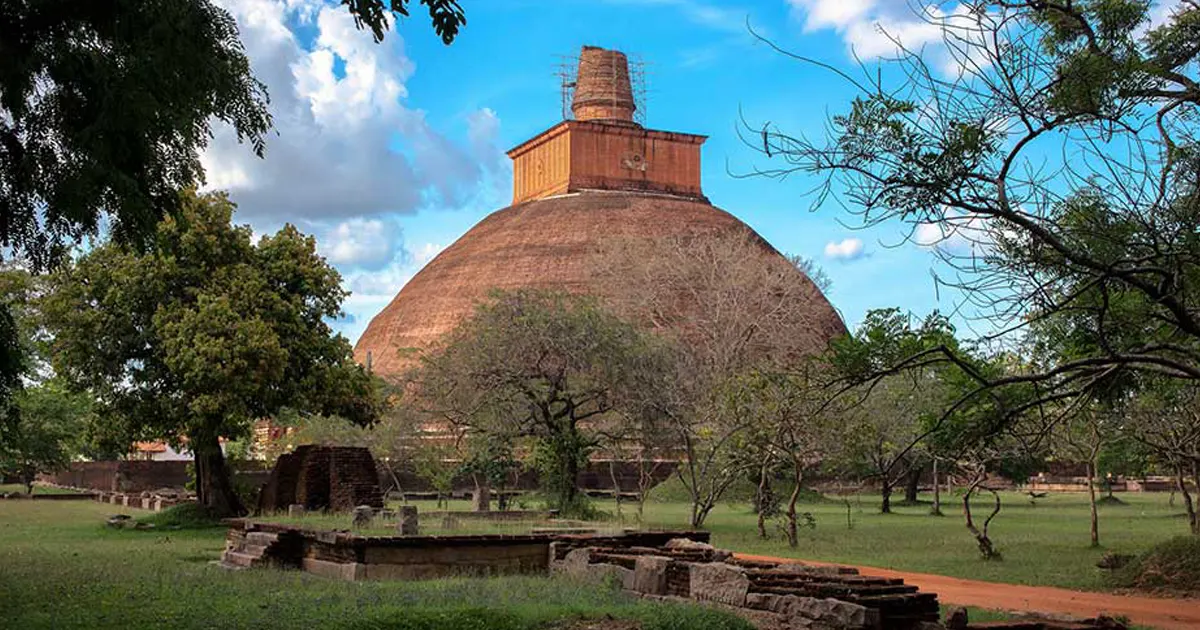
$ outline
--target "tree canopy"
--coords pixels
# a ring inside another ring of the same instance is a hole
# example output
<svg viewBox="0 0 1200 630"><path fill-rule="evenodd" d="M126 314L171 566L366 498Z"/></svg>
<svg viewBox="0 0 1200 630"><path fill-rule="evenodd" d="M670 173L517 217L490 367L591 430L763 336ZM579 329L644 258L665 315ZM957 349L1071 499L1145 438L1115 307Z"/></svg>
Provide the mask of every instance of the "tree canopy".
<svg viewBox="0 0 1200 630"><path fill-rule="evenodd" d="M595 449L619 432L610 428L623 415L635 416L649 412L648 402L661 387L670 356L654 338L601 308L593 298L522 288L511 292L497 292L479 306L476 314L452 331L439 348L424 358L414 377L420 396L435 417L498 441L522 439L531 442L537 465L558 509L578 509L577 475Z"/></svg>
<svg viewBox="0 0 1200 630"><path fill-rule="evenodd" d="M353 360L349 342L332 332L325 320L339 316L343 292L338 274L316 253L314 241L289 225L253 244L249 227L231 225L233 206L222 194L196 195L187 191L181 195L182 213L161 223L147 252L141 253L115 242L103 244L56 272L41 307L51 336L52 362L57 373L75 387L92 392L108 425L127 443L136 439L163 439L186 444L197 457L200 501L217 512L236 512L242 509L229 487L218 439L235 439L246 434L252 421L289 408L339 415L363 424L374 420L378 403L374 383Z"/></svg>
<svg viewBox="0 0 1200 630"><path fill-rule="evenodd" d="M1119 369L1151 372L1186 380L1200 379L1200 266L1200 144L1195 123L1200 100L1200 6L1181 2L1163 24L1154 23L1150 3L1136 0L969 2L969 10L943 15L919 14L944 34L938 50L948 56L948 63L935 63L933 48L906 50L859 75L843 74L861 93L843 112L833 117L825 141L793 136L771 126L754 130L754 144L783 165L763 172L780 176L801 169L824 179L817 203L834 194L844 200L866 226L890 221L905 226L913 237L934 232L951 241L934 247L943 262L942 282L961 290L961 312L980 316L995 332L989 337L1012 340L1041 319L1064 313L1076 319L1089 342L1085 352L1027 372L978 379L978 393L1003 385L1034 385L1043 401L1084 394Z"/></svg>

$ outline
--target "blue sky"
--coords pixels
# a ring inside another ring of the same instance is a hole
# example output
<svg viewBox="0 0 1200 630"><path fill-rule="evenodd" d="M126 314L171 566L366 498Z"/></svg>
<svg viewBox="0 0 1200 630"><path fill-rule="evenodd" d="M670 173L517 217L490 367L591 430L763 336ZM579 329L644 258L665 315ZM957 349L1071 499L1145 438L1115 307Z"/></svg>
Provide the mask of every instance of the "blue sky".
<svg viewBox="0 0 1200 630"><path fill-rule="evenodd" d="M845 110L854 93L830 72L786 58L754 40L745 27L745 20L788 50L851 69L851 47L868 60L891 49L874 25L882 23L912 46L932 40L931 34L910 19L903 0L766 0L740 3L693 0L463 0L469 23L452 46L444 46L420 15L400 23L379 46L354 28L342 8L316 0L219 0L238 20L255 73L269 86L278 134L269 139L266 159L259 161L222 129L204 156L210 187L227 189L240 207L238 219L265 233L291 221L316 236L322 252L340 269L352 294L346 303L347 318L336 326L353 341L419 267L493 210L506 206L511 196L511 169L503 152L562 119L555 64L586 44L620 49L648 63L647 127L709 135L703 151L703 186L711 201L741 218L783 252L814 258L834 281L828 297L853 327L870 308L897 306L923 314L934 308L953 309L954 295L936 292L930 271L936 260L928 248L912 243L891 247L903 239L902 225L857 232L842 224L855 220L833 201L813 212L806 191L815 183L799 175L784 181L730 176L773 165L737 138L739 115L756 125L767 121L789 133L819 135L828 116Z"/></svg>

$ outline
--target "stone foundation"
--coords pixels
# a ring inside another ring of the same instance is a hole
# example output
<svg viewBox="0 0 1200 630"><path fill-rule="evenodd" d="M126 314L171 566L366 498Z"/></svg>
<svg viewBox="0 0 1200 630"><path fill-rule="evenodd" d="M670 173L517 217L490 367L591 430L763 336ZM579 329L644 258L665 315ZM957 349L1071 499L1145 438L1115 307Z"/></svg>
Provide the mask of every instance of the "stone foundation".
<svg viewBox="0 0 1200 630"><path fill-rule="evenodd" d="M226 565L238 567L265 566L293 567L326 576L352 580L383 579L421 579L463 575L490 575L523 573L546 574L552 560L552 546L562 553L599 541L608 546L627 547L663 545L670 539L686 535L707 541L707 532L634 532L619 536L594 536L553 534L442 536L399 536L381 537L361 536L343 531L315 531L287 525L255 522L247 519L232 519L222 560ZM288 544L267 544L267 539L272 536Z"/></svg>

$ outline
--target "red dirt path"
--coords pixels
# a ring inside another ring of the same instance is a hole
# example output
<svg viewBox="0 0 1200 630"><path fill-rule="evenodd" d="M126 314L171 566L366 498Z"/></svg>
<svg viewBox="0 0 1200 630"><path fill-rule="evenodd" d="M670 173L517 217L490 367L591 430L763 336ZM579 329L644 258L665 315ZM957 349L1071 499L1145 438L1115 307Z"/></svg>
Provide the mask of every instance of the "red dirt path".
<svg viewBox="0 0 1200 630"><path fill-rule="evenodd" d="M1049 614L1069 615L1073 617L1094 617L1100 613L1126 617L1135 624L1163 630L1200 630L1200 599L1172 599L1076 591L1053 587L1036 587L969 580L929 574L903 572L872 567L855 567L866 575L893 578L901 578L925 591L936 592L940 603L1012 611L1030 611ZM831 565L838 564L737 553L738 558L779 562L799 562L816 565Z"/></svg>

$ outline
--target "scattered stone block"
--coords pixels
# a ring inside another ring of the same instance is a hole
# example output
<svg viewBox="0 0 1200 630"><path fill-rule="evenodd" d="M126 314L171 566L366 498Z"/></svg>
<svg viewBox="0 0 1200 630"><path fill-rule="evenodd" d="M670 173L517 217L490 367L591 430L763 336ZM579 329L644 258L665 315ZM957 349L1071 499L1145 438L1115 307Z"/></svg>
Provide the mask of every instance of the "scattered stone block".
<svg viewBox="0 0 1200 630"><path fill-rule="evenodd" d="M397 526L397 533L404 536L414 536L419 535L419 521L418 508L415 506L401 506L399 516L399 520Z"/></svg>
<svg viewBox="0 0 1200 630"><path fill-rule="evenodd" d="M957 607L950 610L947 614L945 618L944 624L947 630L966 630L969 624L968 611L963 607Z"/></svg>
<svg viewBox="0 0 1200 630"><path fill-rule="evenodd" d="M655 595L667 595L667 568L671 562L670 558L658 556L639 556L636 560L632 581L631 590L644 594Z"/></svg>
<svg viewBox="0 0 1200 630"><path fill-rule="evenodd" d="M673 538L665 543L664 548L671 550L699 550L712 551L715 549L711 544L691 540L686 538Z"/></svg>
<svg viewBox="0 0 1200 630"><path fill-rule="evenodd" d="M124 528L132 518L131 516L123 514L117 514L109 517L106 521L106 525L109 527L119 529Z"/></svg>
<svg viewBox="0 0 1200 630"><path fill-rule="evenodd" d="M588 566L591 554L591 550L586 548L580 548L569 551L563 559L553 564L552 569L553 571L577 578L583 578L587 576Z"/></svg>
<svg viewBox="0 0 1200 630"><path fill-rule="evenodd" d="M737 567L722 563L701 564L697 563L690 566L689 586L691 598L702 601L711 601L740 608L744 605L749 588L749 581L742 570Z"/></svg>
<svg viewBox="0 0 1200 630"><path fill-rule="evenodd" d="M288 506L288 516L291 518L296 518L303 517L306 512L306 507L302 504L292 504Z"/></svg>

